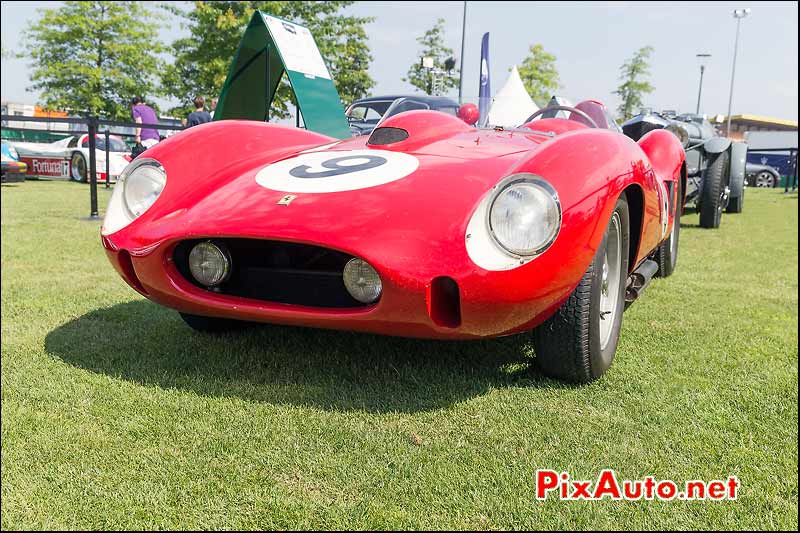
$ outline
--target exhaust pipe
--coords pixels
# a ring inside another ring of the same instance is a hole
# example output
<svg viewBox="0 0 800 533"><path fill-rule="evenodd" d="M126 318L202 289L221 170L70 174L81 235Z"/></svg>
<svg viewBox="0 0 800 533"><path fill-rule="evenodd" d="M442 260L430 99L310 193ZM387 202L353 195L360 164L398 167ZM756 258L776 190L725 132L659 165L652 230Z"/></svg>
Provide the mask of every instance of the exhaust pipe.
<svg viewBox="0 0 800 533"><path fill-rule="evenodd" d="M647 259L628 277L627 281L625 297L625 308L635 301L649 284L658 270L658 263L652 260Z"/></svg>

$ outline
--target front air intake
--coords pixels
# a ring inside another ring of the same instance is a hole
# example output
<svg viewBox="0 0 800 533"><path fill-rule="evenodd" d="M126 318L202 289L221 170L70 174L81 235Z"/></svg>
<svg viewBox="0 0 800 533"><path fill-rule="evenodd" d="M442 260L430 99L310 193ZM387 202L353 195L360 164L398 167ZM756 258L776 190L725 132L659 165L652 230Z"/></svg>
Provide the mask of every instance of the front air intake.
<svg viewBox="0 0 800 533"><path fill-rule="evenodd" d="M458 284L452 278L445 276L441 276L433 279L428 289L427 298L427 305L429 315L435 324L442 327L455 328L459 327L461 323L460 294Z"/></svg>
<svg viewBox="0 0 800 533"><path fill-rule="evenodd" d="M230 273L222 282L210 288L197 280L190 269L190 253L195 246L210 239L199 239L183 241L176 246L173 255L177 270L189 282L201 289L211 291L217 294L270 302L324 308L356 308L374 305L379 297L367 303L356 300L347 290L343 277L344 267L354 257L332 249L298 243L240 238L213 239L214 243L225 249L230 261Z"/></svg>

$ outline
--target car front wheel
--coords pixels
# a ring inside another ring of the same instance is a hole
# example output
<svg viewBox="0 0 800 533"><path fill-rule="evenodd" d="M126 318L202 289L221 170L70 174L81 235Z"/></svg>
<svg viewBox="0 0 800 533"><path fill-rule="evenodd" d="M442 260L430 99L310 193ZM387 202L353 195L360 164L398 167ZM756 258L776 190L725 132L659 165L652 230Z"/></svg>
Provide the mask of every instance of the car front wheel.
<svg viewBox="0 0 800 533"><path fill-rule="evenodd" d="M681 186L680 182L677 182L677 187L673 228L669 236L658 248L656 254L656 261L659 266L657 276L662 277L669 277L674 271L677 264L681 211L680 204L682 196Z"/></svg>
<svg viewBox="0 0 800 533"><path fill-rule="evenodd" d="M81 182L86 182L88 173L87 165L85 156L79 152L74 152L70 162L70 177L72 181Z"/></svg>
<svg viewBox="0 0 800 533"><path fill-rule="evenodd" d="M755 183L756 187L767 188L772 188L776 186L775 183L776 181L773 174L769 172L765 171L761 171L756 175L755 179Z"/></svg>
<svg viewBox="0 0 800 533"><path fill-rule="evenodd" d="M628 264L630 233L628 205L624 193L617 201L602 242L592 262L575 289L564 304L546 321L533 331L533 343L535 351L534 365L545 375L572 382L587 383L596 380L611 366L618 343L624 307Z"/></svg>

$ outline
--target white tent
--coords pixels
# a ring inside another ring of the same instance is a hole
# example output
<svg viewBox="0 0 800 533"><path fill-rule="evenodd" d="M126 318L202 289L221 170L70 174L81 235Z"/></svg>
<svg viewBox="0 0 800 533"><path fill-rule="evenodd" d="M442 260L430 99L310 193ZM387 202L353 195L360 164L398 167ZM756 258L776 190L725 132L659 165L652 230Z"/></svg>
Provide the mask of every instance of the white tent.
<svg viewBox="0 0 800 533"><path fill-rule="evenodd" d="M516 66L514 65L504 85L496 94L488 114L488 124L493 126L514 127L521 125L529 116L539 109L533 101L524 86Z"/></svg>

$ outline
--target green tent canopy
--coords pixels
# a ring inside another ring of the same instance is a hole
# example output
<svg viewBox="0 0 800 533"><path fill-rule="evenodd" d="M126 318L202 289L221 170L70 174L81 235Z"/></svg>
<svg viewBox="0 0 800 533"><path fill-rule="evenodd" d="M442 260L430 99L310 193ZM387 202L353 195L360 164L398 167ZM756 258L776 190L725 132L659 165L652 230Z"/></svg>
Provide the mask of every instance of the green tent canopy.
<svg viewBox="0 0 800 533"><path fill-rule="evenodd" d="M306 128L312 131L338 138L346 138L351 136L340 98L327 67L309 30L303 26L255 11L237 51L222 89L213 120L240 119L263 121L269 120L269 110L284 72L286 72Z"/></svg>

